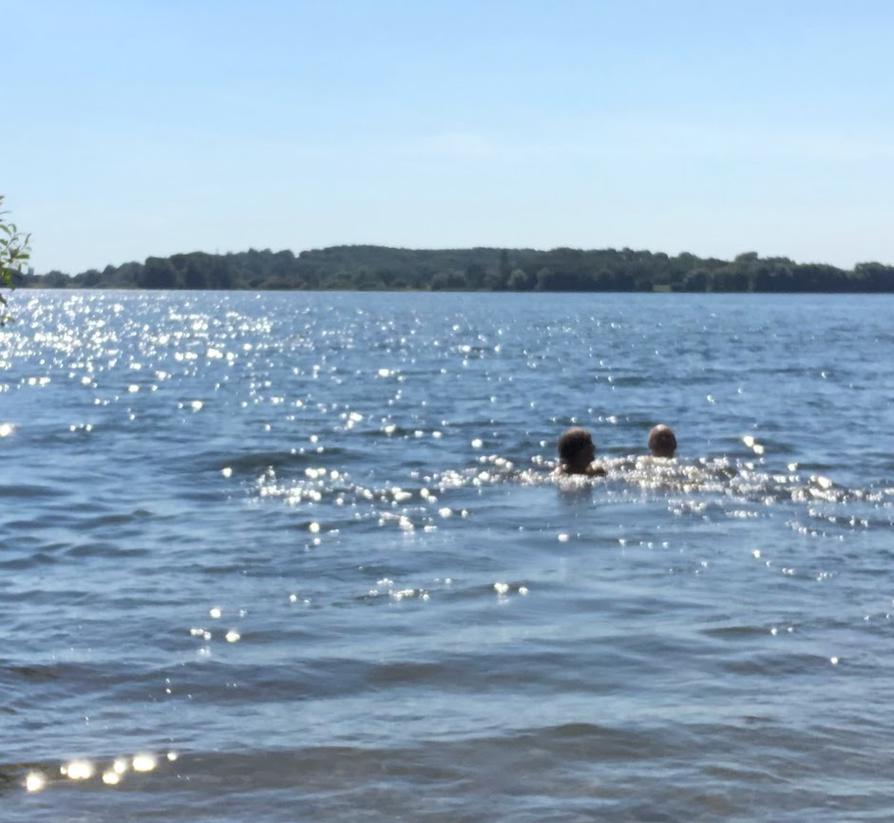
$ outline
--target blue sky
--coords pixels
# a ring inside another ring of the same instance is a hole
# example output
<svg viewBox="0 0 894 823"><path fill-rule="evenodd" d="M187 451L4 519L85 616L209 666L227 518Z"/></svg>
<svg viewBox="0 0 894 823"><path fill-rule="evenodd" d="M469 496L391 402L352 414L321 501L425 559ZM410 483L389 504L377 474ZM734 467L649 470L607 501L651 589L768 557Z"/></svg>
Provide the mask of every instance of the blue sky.
<svg viewBox="0 0 894 823"><path fill-rule="evenodd" d="M4 127L0 133L0 190L19 225L32 231L35 267L74 271L179 251L301 248L364 242L409 246L629 247L727 257L748 250L847 265L871 258L894 263L894 100L894 5L885 1L613 2L325 0L310 2L210 0L0 0L5 38Z"/></svg>

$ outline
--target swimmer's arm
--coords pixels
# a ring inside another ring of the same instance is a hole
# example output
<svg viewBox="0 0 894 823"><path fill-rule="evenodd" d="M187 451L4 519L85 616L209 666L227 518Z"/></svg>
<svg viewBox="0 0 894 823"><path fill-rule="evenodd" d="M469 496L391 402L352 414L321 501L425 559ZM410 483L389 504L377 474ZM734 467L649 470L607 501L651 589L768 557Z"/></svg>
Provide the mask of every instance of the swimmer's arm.
<svg viewBox="0 0 894 823"><path fill-rule="evenodd" d="M603 467L599 465L594 464L589 467L588 474L590 476L599 477L603 477L607 475L606 471Z"/></svg>

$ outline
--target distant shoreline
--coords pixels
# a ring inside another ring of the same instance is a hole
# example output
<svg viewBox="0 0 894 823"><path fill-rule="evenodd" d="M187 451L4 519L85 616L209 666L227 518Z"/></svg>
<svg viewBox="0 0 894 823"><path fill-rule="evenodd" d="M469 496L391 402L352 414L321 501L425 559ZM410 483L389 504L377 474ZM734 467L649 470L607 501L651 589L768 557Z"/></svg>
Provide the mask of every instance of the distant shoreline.
<svg viewBox="0 0 894 823"><path fill-rule="evenodd" d="M626 249L587 250L564 248L548 250L487 248L420 250L365 245L331 247L300 252L259 250L223 254L185 253L85 271L73 276L58 271L20 276L18 285L25 288L182 290L414 292L418 291L578 293L607 292L770 293L894 293L894 266L873 262L860 263L848 270L821 263L797 263L785 257L762 258L752 251L727 260Z"/></svg>

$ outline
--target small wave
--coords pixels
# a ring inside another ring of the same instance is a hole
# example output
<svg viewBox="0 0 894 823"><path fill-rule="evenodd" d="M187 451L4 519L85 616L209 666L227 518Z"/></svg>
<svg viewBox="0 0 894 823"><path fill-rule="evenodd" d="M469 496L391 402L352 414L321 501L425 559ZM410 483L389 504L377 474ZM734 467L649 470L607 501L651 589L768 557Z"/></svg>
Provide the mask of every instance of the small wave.
<svg viewBox="0 0 894 823"><path fill-rule="evenodd" d="M66 488L31 484L0 484L0 497L27 500L39 498L46 498L67 496L70 493Z"/></svg>
<svg viewBox="0 0 894 823"><path fill-rule="evenodd" d="M291 448L287 450L250 452L229 456L219 454L199 456L191 462L202 471L222 471L229 468L235 475L249 475L264 471L270 468L277 470L292 467L299 468L311 465L330 464L341 465L359 455L344 447L328 445L318 452L316 446Z"/></svg>

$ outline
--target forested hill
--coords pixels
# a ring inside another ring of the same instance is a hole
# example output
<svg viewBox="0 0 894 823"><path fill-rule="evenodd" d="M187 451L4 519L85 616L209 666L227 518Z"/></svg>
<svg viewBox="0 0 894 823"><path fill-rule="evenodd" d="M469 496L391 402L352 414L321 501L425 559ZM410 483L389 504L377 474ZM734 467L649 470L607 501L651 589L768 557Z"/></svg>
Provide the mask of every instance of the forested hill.
<svg viewBox="0 0 894 823"><path fill-rule="evenodd" d="M302 252L257 250L219 255L196 252L91 270L72 276L59 272L24 277L20 285L59 288L242 289L461 290L512 291L629 291L894 292L894 266L863 262L850 271L823 264L796 263L786 258L761 258L755 253L742 254L729 261L684 253L677 256L628 249L584 250L561 248L550 250L479 248L447 250L420 250L358 245L333 247Z"/></svg>

